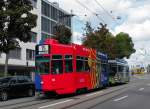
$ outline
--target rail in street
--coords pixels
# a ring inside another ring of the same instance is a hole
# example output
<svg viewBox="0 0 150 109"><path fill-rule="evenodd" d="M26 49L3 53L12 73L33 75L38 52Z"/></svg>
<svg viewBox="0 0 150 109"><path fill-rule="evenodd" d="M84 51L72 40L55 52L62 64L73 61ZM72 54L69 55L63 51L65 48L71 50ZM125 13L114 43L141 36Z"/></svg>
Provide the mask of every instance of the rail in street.
<svg viewBox="0 0 150 109"><path fill-rule="evenodd" d="M36 97L18 98L9 100L9 101L4 102L0 102L0 109L50 109L48 108L57 109L77 109L75 108L82 109L108 109L107 105L104 104L110 103L109 108L111 109L110 106L114 107L115 109L119 109L119 107L117 108L116 102L119 106L120 101L124 103L131 99L134 99L134 97L138 98L138 96L142 96L143 93L148 95L148 94L150 91L150 86L149 88L150 80L149 78L148 80L149 74L148 76L146 75L147 76L142 76L143 79L139 79L139 77L137 76L133 77L131 82L129 84L119 85L114 87L110 87L105 89L94 91L87 93L79 95L69 95L65 97L52 98ZM146 98L147 102L149 98L147 96ZM137 96L132 96L135 95Z"/></svg>

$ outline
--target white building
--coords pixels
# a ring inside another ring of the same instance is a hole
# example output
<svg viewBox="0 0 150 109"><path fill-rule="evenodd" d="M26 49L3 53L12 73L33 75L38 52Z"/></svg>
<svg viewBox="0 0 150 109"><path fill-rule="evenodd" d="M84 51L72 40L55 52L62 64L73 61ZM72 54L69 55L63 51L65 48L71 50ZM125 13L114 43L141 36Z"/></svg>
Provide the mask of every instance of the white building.
<svg viewBox="0 0 150 109"><path fill-rule="evenodd" d="M66 12L60 8L59 7L58 3L52 3L47 0L31 0L34 7L35 8L31 11L38 16L36 28L33 28L32 33L31 31L32 37L31 42L27 43L20 42L20 48L10 51L8 65L9 63L8 69L9 73L14 74L14 73L29 74L29 72L34 72L34 66L35 66L34 62L35 46L39 41L49 37L51 38L53 36L54 32L54 28L57 24L61 24L60 23L65 25L69 28L71 29L71 16L68 15L70 14ZM4 70L5 58L6 57L4 53L0 53L0 72L1 74Z"/></svg>

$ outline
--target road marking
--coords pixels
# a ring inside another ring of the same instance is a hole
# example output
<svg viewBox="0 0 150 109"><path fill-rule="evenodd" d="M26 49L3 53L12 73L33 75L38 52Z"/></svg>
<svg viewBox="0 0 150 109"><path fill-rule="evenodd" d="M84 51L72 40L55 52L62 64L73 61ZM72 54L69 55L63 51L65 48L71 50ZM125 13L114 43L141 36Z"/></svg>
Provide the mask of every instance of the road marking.
<svg viewBox="0 0 150 109"><path fill-rule="evenodd" d="M103 93L103 91L99 91L101 92L98 92L86 95L86 96L90 96L95 95L101 93Z"/></svg>
<svg viewBox="0 0 150 109"><path fill-rule="evenodd" d="M50 107L60 104L71 101L74 99L70 99L68 100L67 100L60 102L48 105L40 107L38 108L41 109Z"/></svg>
<svg viewBox="0 0 150 109"><path fill-rule="evenodd" d="M116 101L116 102L124 99L128 97L128 95L121 97L114 100L112 101Z"/></svg>
<svg viewBox="0 0 150 109"><path fill-rule="evenodd" d="M149 84L146 85L150 86L150 82Z"/></svg>
<svg viewBox="0 0 150 109"><path fill-rule="evenodd" d="M140 88L139 91L145 90L144 89L144 88Z"/></svg>

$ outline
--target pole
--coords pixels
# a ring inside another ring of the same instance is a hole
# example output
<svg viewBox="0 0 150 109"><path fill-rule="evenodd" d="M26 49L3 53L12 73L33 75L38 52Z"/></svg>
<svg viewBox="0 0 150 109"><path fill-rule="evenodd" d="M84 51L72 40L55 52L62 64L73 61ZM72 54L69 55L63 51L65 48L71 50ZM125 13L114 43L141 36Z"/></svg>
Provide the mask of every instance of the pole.
<svg viewBox="0 0 150 109"><path fill-rule="evenodd" d="M71 32L72 34L71 39L71 43L73 43L73 35L74 37L73 28L73 17L71 17ZM73 10L71 10L71 15L73 15Z"/></svg>

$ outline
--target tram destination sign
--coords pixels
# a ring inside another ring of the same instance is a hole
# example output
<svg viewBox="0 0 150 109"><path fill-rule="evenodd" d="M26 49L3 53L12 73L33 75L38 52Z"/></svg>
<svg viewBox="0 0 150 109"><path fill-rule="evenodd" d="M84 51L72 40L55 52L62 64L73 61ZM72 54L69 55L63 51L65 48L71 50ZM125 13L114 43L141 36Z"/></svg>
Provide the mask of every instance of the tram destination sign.
<svg viewBox="0 0 150 109"><path fill-rule="evenodd" d="M37 45L36 50L36 54L40 55L45 54L49 54L49 47L50 49L49 45Z"/></svg>

